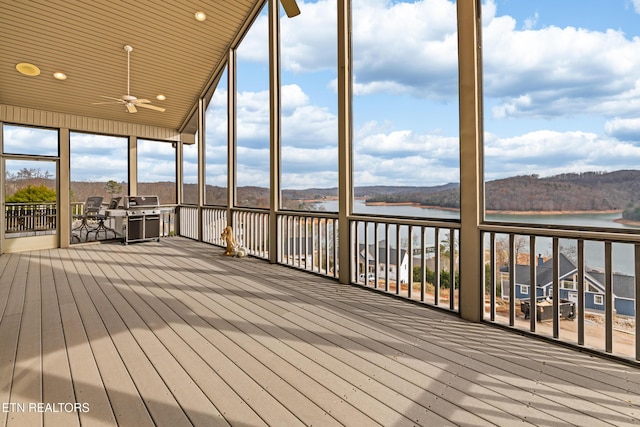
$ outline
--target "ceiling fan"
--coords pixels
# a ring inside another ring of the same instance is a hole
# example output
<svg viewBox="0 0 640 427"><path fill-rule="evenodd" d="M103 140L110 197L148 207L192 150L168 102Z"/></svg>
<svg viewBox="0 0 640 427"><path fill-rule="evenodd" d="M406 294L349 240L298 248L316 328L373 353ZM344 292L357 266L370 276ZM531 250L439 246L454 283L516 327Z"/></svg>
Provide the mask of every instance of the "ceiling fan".
<svg viewBox="0 0 640 427"><path fill-rule="evenodd" d="M102 96L101 97L114 100L109 102L92 103L95 105L117 103L125 106L128 113L137 113L137 107L141 107L162 112L164 112L166 108L151 105L149 100L145 99L140 99L130 94L130 54L133 49L131 46L125 44L124 49L127 53L127 94L117 98Z"/></svg>

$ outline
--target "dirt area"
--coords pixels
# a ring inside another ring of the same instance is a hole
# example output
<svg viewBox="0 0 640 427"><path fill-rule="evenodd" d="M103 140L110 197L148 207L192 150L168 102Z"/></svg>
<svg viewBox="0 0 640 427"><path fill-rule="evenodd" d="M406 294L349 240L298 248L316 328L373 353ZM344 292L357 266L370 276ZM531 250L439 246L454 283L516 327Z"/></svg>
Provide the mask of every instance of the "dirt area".
<svg viewBox="0 0 640 427"><path fill-rule="evenodd" d="M635 319L622 316L614 316L613 337L613 355L629 358L635 358ZM606 344L605 318L602 314L586 313L584 325L585 342L584 347L604 352ZM578 344L578 319L574 319L561 319L559 339L565 342ZM503 324L509 324L509 302L498 298L496 312L496 323ZM515 328L526 331L530 331L530 320L525 318L520 309L519 301L516 305L516 313ZM553 322L549 320L536 323L535 333L544 336L553 337ZM441 289L439 297L439 306L449 307L449 289ZM428 304L435 304L433 285L427 285L424 301ZM416 300L420 300L420 286L414 284L411 297ZM408 297L408 288L407 284L401 284L399 295ZM396 293L396 284L392 280L389 284L389 292ZM486 318L491 309L488 302L485 308ZM380 281L377 288L384 288L384 282ZM369 282L367 286L374 287L374 282ZM454 297L457 298L457 289Z"/></svg>
<svg viewBox="0 0 640 427"><path fill-rule="evenodd" d="M623 357L635 358L635 319L622 316L614 316L613 335L613 350L612 354ZM586 312L584 325L585 347L605 352L606 333L605 326L605 319L603 315ZM560 340L577 344L578 338L578 318L570 320L566 319L560 319ZM503 302L497 305L496 314L496 323L508 324L509 302ZM547 336L553 336L553 321L536 322L536 334ZM520 305L516 303L516 328L530 331L530 319L525 319L520 309ZM489 310L488 304L485 310Z"/></svg>

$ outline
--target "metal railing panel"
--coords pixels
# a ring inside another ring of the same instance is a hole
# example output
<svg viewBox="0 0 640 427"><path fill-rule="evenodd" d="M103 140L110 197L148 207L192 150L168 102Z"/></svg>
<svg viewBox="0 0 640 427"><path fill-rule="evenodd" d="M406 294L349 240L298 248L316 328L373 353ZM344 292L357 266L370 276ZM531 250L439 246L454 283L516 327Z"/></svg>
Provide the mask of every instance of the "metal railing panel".
<svg viewBox="0 0 640 427"><path fill-rule="evenodd" d="M490 231L483 231L485 276L485 321L506 325L574 345L618 357L640 360L640 345L637 338L638 331L636 303L639 294L640 254L639 245L626 236L620 242L616 233L603 233L597 240L592 233L585 237L572 233L554 233L544 229L537 233L522 233L522 229L505 228L505 232L497 232L493 226Z"/></svg>
<svg viewBox="0 0 640 427"><path fill-rule="evenodd" d="M456 312L459 308L458 261L458 249L459 233L456 224L450 223L443 234L439 229L445 223L414 220L403 221L396 218L391 221L376 217L364 217L351 221L352 238L351 249L353 263L356 270L352 275L352 283L368 287L403 298L429 305L440 306L445 309ZM444 264L440 262L443 257L446 261Z"/></svg>

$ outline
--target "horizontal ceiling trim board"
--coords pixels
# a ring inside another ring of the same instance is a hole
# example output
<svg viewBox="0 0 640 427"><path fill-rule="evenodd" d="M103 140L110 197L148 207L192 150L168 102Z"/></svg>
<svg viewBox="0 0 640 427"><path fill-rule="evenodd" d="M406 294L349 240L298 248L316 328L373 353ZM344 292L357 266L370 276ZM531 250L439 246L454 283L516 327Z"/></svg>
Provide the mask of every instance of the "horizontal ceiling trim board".
<svg viewBox="0 0 640 427"><path fill-rule="evenodd" d="M7 123L41 127L69 129L75 131L123 136L131 136L175 142L180 140L180 133L175 130L160 127L121 122L109 120L37 110L9 105L0 105L0 121Z"/></svg>

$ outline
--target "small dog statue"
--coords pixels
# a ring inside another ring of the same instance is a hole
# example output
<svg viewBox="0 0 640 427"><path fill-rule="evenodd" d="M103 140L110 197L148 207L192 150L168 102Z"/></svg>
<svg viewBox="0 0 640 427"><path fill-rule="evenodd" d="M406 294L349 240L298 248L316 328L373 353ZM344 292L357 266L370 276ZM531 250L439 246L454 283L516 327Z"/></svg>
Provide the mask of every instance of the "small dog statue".
<svg viewBox="0 0 640 427"><path fill-rule="evenodd" d="M221 234L221 238L226 242L226 249L225 254L226 256L243 257L247 256L247 250L239 245L238 244L233 234L232 226L226 226Z"/></svg>

